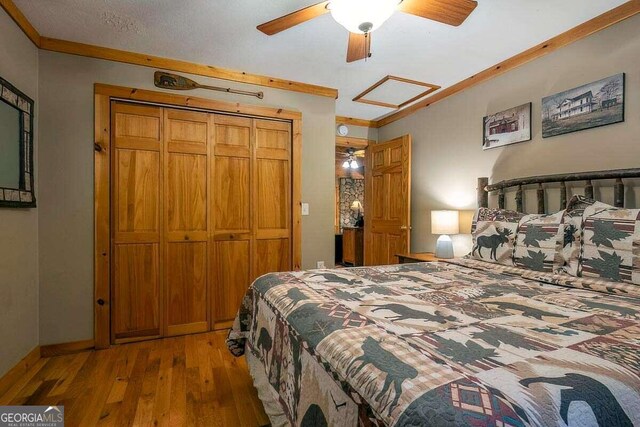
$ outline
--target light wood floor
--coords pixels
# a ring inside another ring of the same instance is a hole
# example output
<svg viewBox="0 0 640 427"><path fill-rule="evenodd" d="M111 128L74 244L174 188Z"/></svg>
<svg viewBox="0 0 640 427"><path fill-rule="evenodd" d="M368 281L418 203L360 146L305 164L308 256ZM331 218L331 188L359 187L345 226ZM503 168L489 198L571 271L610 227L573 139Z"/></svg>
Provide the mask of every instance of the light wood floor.
<svg viewBox="0 0 640 427"><path fill-rule="evenodd" d="M209 333L115 346L107 350L93 351L42 359L19 381L0 398L0 405L65 405L65 426L119 426L245 426L252 427L264 425L269 422L254 388L244 358L236 359L228 352L224 343L226 332Z"/></svg>

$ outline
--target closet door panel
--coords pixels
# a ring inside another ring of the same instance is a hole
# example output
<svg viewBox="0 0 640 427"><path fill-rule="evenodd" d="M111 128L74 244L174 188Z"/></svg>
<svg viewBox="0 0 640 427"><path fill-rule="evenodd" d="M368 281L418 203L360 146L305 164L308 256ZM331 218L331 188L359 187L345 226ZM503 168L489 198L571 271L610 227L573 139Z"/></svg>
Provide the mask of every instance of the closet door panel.
<svg viewBox="0 0 640 427"><path fill-rule="evenodd" d="M208 331L207 306L203 302L207 294L207 242L169 242L167 249L166 277L167 297L167 335L173 335Z"/></svg>
<svg viewBox="0 0 640 427"><path fill-rule="evenodd" d="M208 186L209 121L207 113L164 109L165 139L165 190L164 194L165 216L164 256L166 269L165 274L165 335L175 335L205 331L209 329L208 252L209 197Z"/></svg>
<svg viewBox="0 0 640 427"><path fill-rule="evenodd" d="M259 231L271 229L289 230L289 201L290 195L288 189L290 188L289 181L289 162L280 160L264 159L258 158L256 162L257 176L256 189L257 187L257 201L256 210L261 213L257 216L257 227Z"/></svg>
<svg viewBox="0 0 640 427"><path fill-rule="evenodd" d="M212 115L211 120L214 124L214 150L212 181L212 236L214 249L212 256L212 301L214 324L215 329L229 327L236 315L243 297L251 282L251 266L253 242L252 215L252 189L251 185L253 174L251 166L252 131L252 120L248 118L219 115Z"/></svg>
<svg viewBox="0 0 640 427"><path fill-rule="evenodd" d="M112 118L113 133L116 147L121 148L143 149L160 151L161 143L161 108L121 103L114 103Z"/></svg>
<svg viewBox="0 0 640 427"><path fill-rule="evenodd" d="M111 122L113 139L112 148L111 226L112 239L111 342L124 342L160 336L162 323L161 298L162 273L161 242L162 143L161 108L112 102L111 107Z"/></svg>
<svg viewBox="0 0 640 427"><path fill-rule="evenodd" d="M186 154L167 153L167 170L166 196L167 214L167 230L171 240L193 238L197 240L206 240L207 220L207 178L206 156Z"/></svg>
<svg viewBox="0 0 640 427"><path fill-rule="evenodd" d="M264 120L256 120L256 154L258 158L266 158L288 160L290 159L291 136L290 123Z"/></svg>
<svg viewBox="0 0 640 427"><path fill-rule="evenodd" d="M215 303L214 316L216 328L229 326L236 316L242 300L251 282L250 277L251 242L247 239L237 241L216 241L214 255L215 286L214 297Z"/></svg>
<svg viewBox="0 0 640 427"><path fill-rule="evenodd" d="M208 151L208 117L207 113L166 109L165 130L165 134L167 149L170 152L189 153L207 155Z"/></svg>
<svg viewBox="0 0 640 427"><path fill-rule="evenodd" d="M213 118L215 122L215 155L221 156L244 157L249 158L251 150L251 142L252 120L247 118L218 115Z"/></svg>
<svg viewBox="0 0 640 427"><path fill-rule="evenodd" d="M214 190L212 196L214 200L214 225L216 231L228 231L249 232L251 227L250 214L250 158L217 156L214 160Z"/></svg>
<svg viewBox="0 0 640 427"><path fill-rule="evenodd" d="M267 273L273 272L286 271L291 270L290 249L290 238L283 238L281 239L261 239L256 242L256 265L255 278Z"/></svg>
<svg viewBox="0 0 640 427"><path fill-rule="evenodd" d="M268 272L287 271L291 269L291 129L290 123L262 120L254 120L255 146L253 164L255 178L251 185L254 190L253 201L255 245L254 249L253 270L252 280Z"/></svg>
<svg viewBox="0 0 640 427"><path fill-rule="evenodd" d="M120 244L115 247L113 283L112 330L113 338L118 342L126 341L136 337L143 337L148 338L160 336L160 318L159 307L160 289L159 266L159 251L158 244Z"/></svg>
<svg viewBox="0 0 640 427"><path fill-rule="evenodd" d="M160 152L124 149L116 149L114 162L116 173L114 200L117 210L115 221L115 230L119 237L125 239L127 235L145 233L143 234L158 237L160 223L159 213L160 163Z"/></svg>

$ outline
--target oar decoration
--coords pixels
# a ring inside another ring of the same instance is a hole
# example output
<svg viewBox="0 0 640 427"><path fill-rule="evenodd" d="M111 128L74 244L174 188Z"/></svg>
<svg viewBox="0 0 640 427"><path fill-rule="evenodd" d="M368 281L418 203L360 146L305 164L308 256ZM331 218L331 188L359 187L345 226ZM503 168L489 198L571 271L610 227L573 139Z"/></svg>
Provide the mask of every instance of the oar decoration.
<svg viewBox="0 0 640 427"><path fill-rule="evenodd" d="M264 96L263 91L257 92L246 91L200 84L186 77L166 72L156 71L154 75L154 83L156 87L167 89L180 90L204 89L229 93L251 96L253 96L263 100Z"/></svg>

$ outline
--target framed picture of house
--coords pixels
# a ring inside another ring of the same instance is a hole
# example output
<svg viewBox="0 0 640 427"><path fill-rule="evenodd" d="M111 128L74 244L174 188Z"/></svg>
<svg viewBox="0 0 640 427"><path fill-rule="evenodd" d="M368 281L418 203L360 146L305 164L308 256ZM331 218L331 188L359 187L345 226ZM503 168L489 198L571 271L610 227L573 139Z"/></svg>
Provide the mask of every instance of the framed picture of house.
<svg viewBox="0 0 640 427"><path fill-rule="evenodd" d="M527 141L531 140L531 103L527 103L501 112L489 115L483 118L483 149L487 149L494 148L510 144Z"/></svg>
<svg viewBox="0 0 640 427"><path fill-rule="evenodd" d="M546 97L542 101L542 134L544 138L617 123L624 121L624 98L625 74L622 73Z"/></svg>

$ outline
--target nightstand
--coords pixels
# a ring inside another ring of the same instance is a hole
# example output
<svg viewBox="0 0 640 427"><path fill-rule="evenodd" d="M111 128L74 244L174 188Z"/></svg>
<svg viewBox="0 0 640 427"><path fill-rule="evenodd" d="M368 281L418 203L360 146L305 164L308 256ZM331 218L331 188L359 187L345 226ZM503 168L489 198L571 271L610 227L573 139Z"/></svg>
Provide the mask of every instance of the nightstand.
<svg viewBox="0 0 640 427"><path fill-rule="evenodd" d="M435 256L435 254L430 252L424 253L416 253L400 254L396 254L400 264L408 263L437 261L440 259Z"/></svg>

